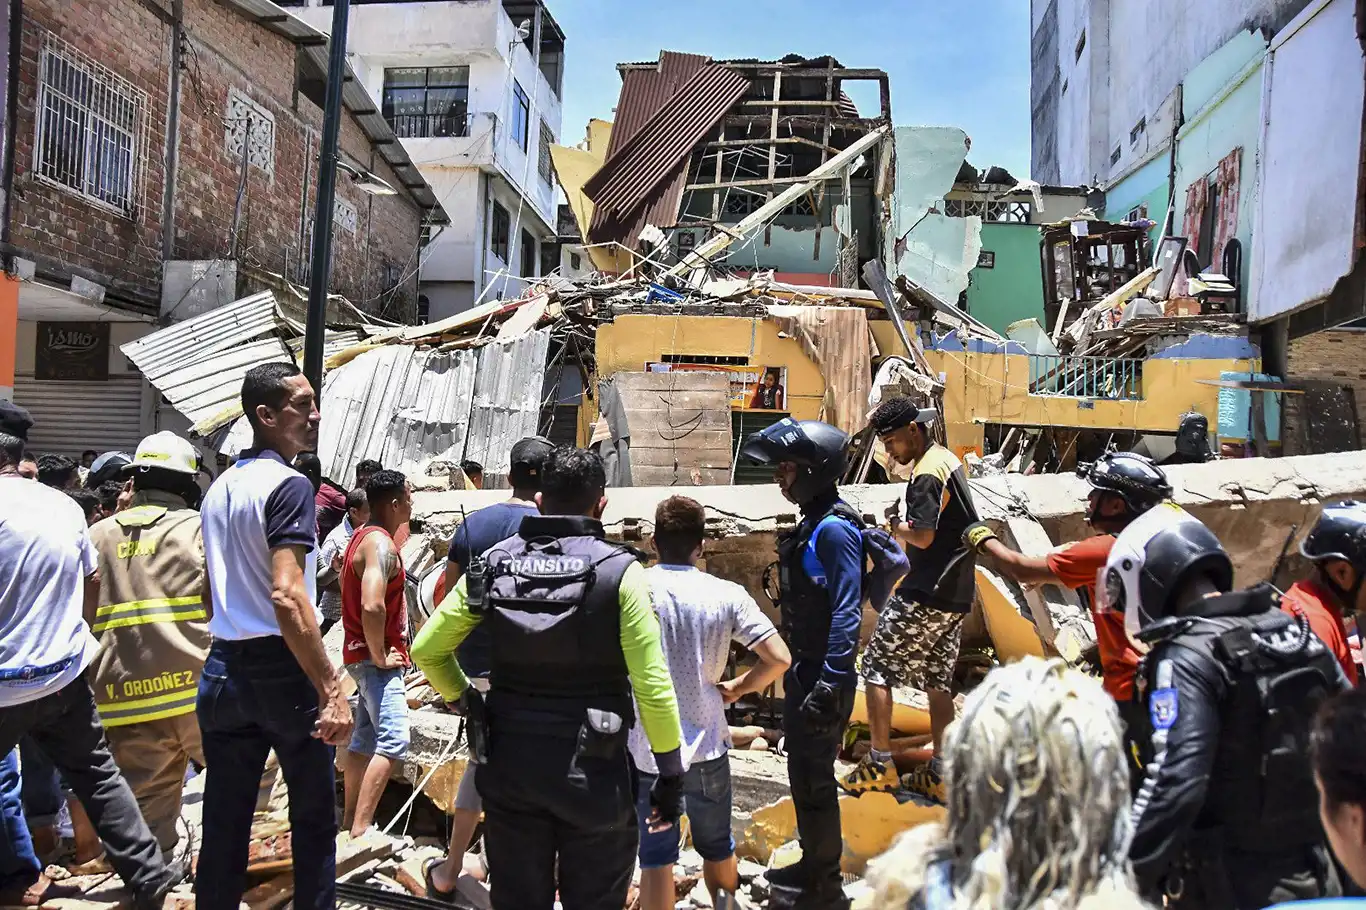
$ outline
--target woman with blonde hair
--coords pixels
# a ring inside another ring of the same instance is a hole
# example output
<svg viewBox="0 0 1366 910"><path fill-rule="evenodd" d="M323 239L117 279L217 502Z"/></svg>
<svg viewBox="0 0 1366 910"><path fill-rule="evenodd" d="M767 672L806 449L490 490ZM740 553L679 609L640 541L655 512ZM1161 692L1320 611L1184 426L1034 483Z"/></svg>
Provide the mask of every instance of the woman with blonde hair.
<svg viewBox="0 0 1366 910"><path fill-rule="evenodd" d="M1028 659L995 670L968 696L961 718L946 732L942 755L947 771L947 816L943 824L926 824L902 834L889 851L871 863L866 877L877 893L876 907L900 910L1083 910L1146 907L1133 888L1127 853L1131 833L1129 771L1117 708L1099 682L1054 660Z"/></svg>

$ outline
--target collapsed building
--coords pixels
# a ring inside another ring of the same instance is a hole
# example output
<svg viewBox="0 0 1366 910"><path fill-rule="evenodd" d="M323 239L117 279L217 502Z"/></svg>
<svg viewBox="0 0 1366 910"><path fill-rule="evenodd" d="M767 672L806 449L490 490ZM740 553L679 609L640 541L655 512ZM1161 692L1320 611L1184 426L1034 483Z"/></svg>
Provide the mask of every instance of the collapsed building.
<svg viewBox="0 0 1366 910"><path fill-rule="evenodd" d="M1281 438L1293 390L1262 373L1261 351L1238 313L1217 302L1231 290L1214 275L1189 270L1179 249L1148 244L1141 224L1100 222L1076 188L1044 187L968 166L969 137L953 127L892 128L885 73L845 68L831 58L725 62L665 52L657 62L624 65L617 123L594 122L584 148L551 151L570 204L561 271L535 281L516 299L492 300L429 326L399 327L338 321L328 330L320 454L327 475L345 483L365 457L402 469L414 479L416 527L403 552L415 582L410 608L421 623L452 532L462 516L507 494L462 489L459 462L481 461L490 488L504 482L511 444L533 432L600 451L609 467L608 529L618 539L648 548L655 506L682 487L709 510L706 569L745 586L770 614L775 608L762 582L777 539L797 518L765 473L737 456L744 437L786 417L828 420L855 438L845 497L872 521L901 494L904 469L888 461L864 426L869 408L888 393L920 396L940 409L939 439L969 463L977 509L1010 541L1031 555L1084 535L1085 488L1069 471L1113 446L1171 460L1182 423L1195 414L1209 426L1202 461L1220 454L1231 460L1172 468L1176 498L1225 540L1244 583L1295 570L1281 530L1307 526L1321 503L1366 492L1361 453L1239 460L1233 456L1354 450L1356 430ZM228 458L248 442L236 399L242 376L255 364L297 358L304 329L290 301L265 292L219 308L125 346L124 352L192 426L204 448ZM992 665L1034 653L1081 664L1095 632L1077 597L1052 585L1025 592L983 567L959 660L963 687ZM743 856L765 862L794 835L783 775L751 756L736 765L742 794L735 835ZM414 750L403 773L439 810L449 810L464 762L454 719L424 707L415 712ZM936 812L873 795L844 803L847 870L855 873L899 831ZM974 277L1006 263L1005 243L1017 251L1023 235L1035 257L1025 316L974 295ZM896 733L912 740L929 731L919 692L897 692ZM865 118L845 91L845 82L877 85L878 111ZM759 706L756 741L776 726ZM431 703L419 684L411 694L415 706Z"/></svg>

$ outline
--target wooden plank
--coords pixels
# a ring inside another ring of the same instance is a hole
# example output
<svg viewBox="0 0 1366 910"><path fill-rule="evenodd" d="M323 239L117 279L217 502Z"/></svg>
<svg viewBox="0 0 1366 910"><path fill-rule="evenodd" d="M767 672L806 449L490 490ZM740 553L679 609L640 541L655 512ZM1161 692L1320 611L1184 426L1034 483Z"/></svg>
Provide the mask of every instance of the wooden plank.
<svg viewBox="0 0 1366 910"><path fill-rule="evenodd" d="M640 448L659 448L682 447L690 451L697 450L716 450L731 451L733 440L731 429L728 425L724 430L714 429L697 429L690 432L653 427L648 429L631 428L630 442L632 450Z"/></svg>
<svg viewBox="0 0 1366 910"><path fill-rule="evenodd" d="M712 468L729 472L731 465L731 453L721 449L690 451L682 451L675 449L647 448L639 448L632 446L630 450L631 467L657 467L673 469L676 464L680 468Z"/></svg>
<svg viewBox="0 0 1366 910"><path fill-rule="evenodd" d="M644 466L639 467L632 465L632 483L637 486L676 486L681 487L727 485L731 479L729 469L707 468L689 468L681 466L675 471L672 467Z"/></svg>
<svg viewBox="0 0 1366 910"><path fill-rule="evenodd" d="M1061 657L1069 663L1075 663L1090 641L1077 641L1077 637L1069 628L1059 629L1059 620L1065 621L1069 617L1084 617L1084 621L1090 623L1090 618L1075 591L1056 584L1042 584L1024 588L1025 598L1046 653ZM1005 520L1003 529L1005 540L1026 556L1043 557L1055 547L1047 532L1039 523L1030 518L1018 517Z"/></svg>

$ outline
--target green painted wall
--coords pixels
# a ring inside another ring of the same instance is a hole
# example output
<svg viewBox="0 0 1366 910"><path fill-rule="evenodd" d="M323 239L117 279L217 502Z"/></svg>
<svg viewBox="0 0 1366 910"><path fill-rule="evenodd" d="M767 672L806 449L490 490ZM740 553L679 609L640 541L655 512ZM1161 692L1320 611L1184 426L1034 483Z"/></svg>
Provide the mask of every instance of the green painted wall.
<svg viewBox="0 0 1366 910"><path fill-rule="evenodd" d="M1044 324L1044 315L1038 227L1033 225L986 223L981 228L981 250L995 254L994 268L976 267L970 273L967 294L969 313L1003 335L1011 322L1034 317Z"/></svg>

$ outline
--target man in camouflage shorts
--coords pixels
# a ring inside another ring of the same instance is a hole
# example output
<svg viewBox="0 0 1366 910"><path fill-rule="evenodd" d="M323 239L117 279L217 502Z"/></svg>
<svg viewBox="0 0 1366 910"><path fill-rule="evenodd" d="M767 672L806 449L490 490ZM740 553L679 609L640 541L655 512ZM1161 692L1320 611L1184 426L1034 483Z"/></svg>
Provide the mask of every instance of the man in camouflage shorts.
<svg viewBox="0 0 1366 910"><path fill-rule="evenodd" d="M871 751L839 784L852 796L872 791L894 792L902 785L890 753L892 688L911 687L926 691L936 758L913 774L908 785L911 792L933 802L945 801L938 754L944 731L954 716L952 681L964 616L971 610L975 587L975 557L962 540L965 530L978 520L962 465L956 456L930 438L929 426L938 414L903 397L884 400L869 420L893 459L913 466L905 497L907 508L904 521L898 503L886 510L891 530L906 549L911 569L881 614L861 664L869 718Z"/></svg>

